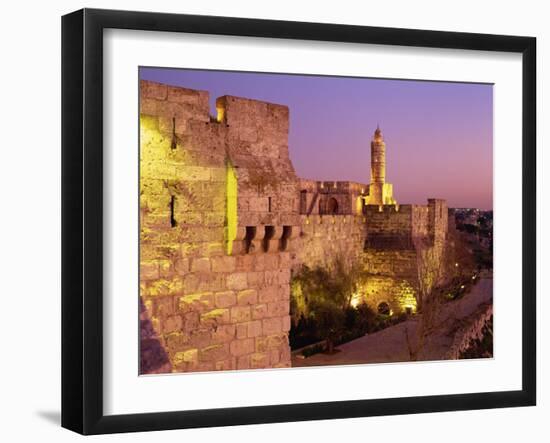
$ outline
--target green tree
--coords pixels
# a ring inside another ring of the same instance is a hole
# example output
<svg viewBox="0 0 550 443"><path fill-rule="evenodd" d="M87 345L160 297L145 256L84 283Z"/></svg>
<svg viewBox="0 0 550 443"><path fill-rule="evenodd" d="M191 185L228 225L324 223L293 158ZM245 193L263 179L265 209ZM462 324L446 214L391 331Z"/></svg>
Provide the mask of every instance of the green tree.
<svg viewBox="0 0 550 443"><path fill-rule="evenodd" d="M348 264L341 258L337 258L330 267L317 266L313 268L304 266L293 276L292 287L291 313L295 324L303 317L314 321L319 335L326 341L326 348L329 353L334 352L334 344L342 335L346 318L345 311L350 305L353 296L362 277L362 270L357 266Z"/></svg>

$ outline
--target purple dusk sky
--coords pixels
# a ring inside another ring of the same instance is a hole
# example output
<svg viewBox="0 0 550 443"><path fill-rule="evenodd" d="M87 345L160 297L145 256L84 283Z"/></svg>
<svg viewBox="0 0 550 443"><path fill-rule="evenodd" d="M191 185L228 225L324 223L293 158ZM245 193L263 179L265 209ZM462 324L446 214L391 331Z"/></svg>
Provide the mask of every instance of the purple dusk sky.
<svg viewBox="0 0 550 443"><path fill-rule="evenodd" d="M298 177L309 179L351 181L370 183L370 140L379 123L386 143L386 181L393 184L395 199L401 204L425 204L427 198L445 198L450 207L477 207L483 209L492 209L493 179L493 85L458 83L314 76L152 68L140 68L140 78L177 86L210 91L211 114L215 115L215 101L218 96L231 95L288 105L290 112L289 152Z"/></svg>

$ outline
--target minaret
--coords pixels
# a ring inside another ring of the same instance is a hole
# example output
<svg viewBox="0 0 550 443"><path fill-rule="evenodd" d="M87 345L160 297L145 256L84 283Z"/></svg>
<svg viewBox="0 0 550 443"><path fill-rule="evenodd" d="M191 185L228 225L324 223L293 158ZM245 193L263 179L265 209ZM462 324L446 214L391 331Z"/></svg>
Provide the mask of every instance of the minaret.
<svg viewBox="0 0 550 443"><path fill-rule="evenodd" d="M386 146L383 137L382 133L378 125L375 131L373 139L371 142L371 183L385 184L385 169L386 163L385 154Z"/></svg>
<svg viewBox="0 0 550 443"><path fill-rule="evenodd" d="M387 205L396 204L392 194L392 185L386 182L386 145L383 138L382 132L377 124L371 144L371 181L369 187L369 195L366 200L367 204L376 205Z"/></svg>

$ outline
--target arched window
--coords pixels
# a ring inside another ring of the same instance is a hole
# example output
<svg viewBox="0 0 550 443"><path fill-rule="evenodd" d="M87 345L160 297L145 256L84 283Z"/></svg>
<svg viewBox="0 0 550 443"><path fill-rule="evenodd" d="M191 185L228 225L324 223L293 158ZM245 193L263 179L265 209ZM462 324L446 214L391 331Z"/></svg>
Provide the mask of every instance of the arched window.
<svg viewBox="0 0 550 443"><path fill-rule="evenodd" d="M338 214L338 204L337 200L333 197L329 199L327 205L327 213L330 214Z"/></svg>
<svg viewBox="0 0 550 443"><path fill-rule="evenodd" d="M378 305L377 309L379 314L386 315L390 315L391 312L389 304L386 302L382 302Z"/></svg>

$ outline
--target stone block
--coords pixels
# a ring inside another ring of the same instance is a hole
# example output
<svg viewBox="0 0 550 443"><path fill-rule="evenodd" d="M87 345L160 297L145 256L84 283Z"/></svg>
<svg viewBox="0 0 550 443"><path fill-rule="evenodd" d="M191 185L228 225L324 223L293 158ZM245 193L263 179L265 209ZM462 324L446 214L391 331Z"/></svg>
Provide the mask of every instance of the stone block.
<svg viewBox="0 0 550 443"><path fill-rule="evenodd" d="M279 291L278 289L279 295L279 299L288 301L290 298L290 291L291 293L290 285L288 284L284 284L279 286Z"/></svg>
<svg viewBox="0 0 550 443"><path fill-rule="evenodd" d="M208 325L215 326L230 323L232 320L229 309L217 308L200 314L200 323L204 325Z"/></svg>
<svg viewBox="0 0 550 443"><path fill-rule="evenodd" d="M140 114L144 115L155 116L159 116L159 111L163 104L163 102L159 100L151 98L142 98L140 101Z"/></svg>
<svg viewBox="0 0 550 443"><path fill-rule="evenodd" d="M279 333L282 331L282 320L279 316L274 318L267 318L262 320L262 324L264 333L265 334L269 335Z"/></svg>
<svg viewBox="0 0 550 443"><path fill-rule="evenodd" d="M162 296L175 295L179 295L183 292L184 288L183 280L179 278L174 278L170 279L162 279L151 281L146 281L144 285L140 285L140 291L142 296L155 297Z"/></svg>
<svg viewBox="0 0 550 443"><path fill-rule="evenodd" d="M252 369L256 369L265 368L269 366L269 355L264 353L254 353L250 355L250 368Z"/></svg>
<svg viewBox="0 0 550 443"><path fill-rule="evenodd" d="M266 255L262 254L254 257L254 271L264 271L265 269L265 256Z"/></svg>
<svg viewBox="0 0 550 443"><path fill-rule="evenodd" d="M226 290L226 274L214 273L201 273L199 278L198 291L214 291L216 292Z"/></svg>
<svg viewBox="0 0 550 443"><path fill-rule="evenodd" d="M236 338L239 339L247 338L248 332L248 327L247 323L241 323L236 325Z"/></svg>
<svg viewBox="0 0 550 443"><path fill-rule="evenodd" d="M282 285L288 285L290 281L291 273L289 268L287 269L283 269L279 270L278 279L278 283Z"/></svg>
<svg viewBox="0 0 550 443"><path fill-rule="evenodd" d="M270 349L278 349L287 344L287 338L286 334L279 334L281 333L273 335L267 337L267 348Z"/></svg>
<svg viewBox="0 0 550 443"><path fill-rule="evenodd" d="M214 242L210 241L212 242L203 243L200 249L200 255L208 257L217 257L224 256L225 254L224 243L215 241Z"/></svg>
<svg viewBox="0 0 550 443"><path fill-rule="evenodd" d="M153 98L161 100L165 100L167 97L168 88L165 84L144 80L140 80L140 98Z"/></svg>
<svg viewBox="0 0 550 443"><path fill-rule="evenodd" d="M154 299L154 310L155 316L160 317L165 317L173 315L175 313L174 298L171 296L159 298Z"/></svg>
<svg viewBox="0 0 550 443"><path fill-rule="evenodd" d="M174 365L178 365L182 363L197 363L198 361L198 356L199 354L198 349L188 349L188 350L177 352L174 354L173 361Z"/></svg>
<svg viewBox="0 0 550 443"><path fill-rule="evenodd" d="M191 332L189 335L189 346L201 349L206 347L212 344L211 329L202 328Z"/></svg>
<svg viewBox="0 0 550 443"><path fill-rule="evenodd" d="M165 344L168 352L172 354L179 351L183 348L188 347L190 340L189 335L180 331L179 331L168 334L165 334L164 339Z"/></svg>
<svg viewBox="0 0 550 443"><path fill-rule="evenodd" d="M205 372L214 371L215 369L215 362L200 362L200 360L197 364L189 365L187 371L190 372Z"/></svg>
<svg viewBox="0 0 550 443"><path fill-rule="evenodd" d="M154 280L160 278L160 273L158 263L157 261L142 261L140 264L140 280Z"/></svg>
<svg viewBox="0 0 550 443"><path fill-rule="evenodd" d="M254 353L255 344L254 339L250 338L245 338L247 339L235 340L230 343L230 349L231 355L238 357L248 354Z"/></svg>
<svg viewBox="0 0 550 443"><path fill-rule="evenodd" d="M279 363L280 361L280 351L277 349L271 349L269 354L270 358L270 365L273 366Z"/></svg>
<svg viewBox="0 0 550 443"><path fill-rule="evenodd" d="M287 332L290 330L291 326L291 321L290 316L287 315L282 318L282 327L283 331Z"/></svg>
<svg viewBox="0 0 550 443"><path fill-rule="evenodd" d="M225 360L215 362L215 370L218 371L232 370L236 369L236 357L232 357Z"/></svg>
<svg viewBox="0 0 550 443"><path fill-rule="evenodd" d="M264 270L269 271L278 270L279 260L278 254L265 254L264 265Z"/></svg>
<svg viewBox="0 0 550 443"><path fill-rule="evenodd" d="M268 350L268 341L267 337L263 336L260 336L255 338L255 352L261 352L259 353L267 352Z"/></svg>
<svg viewBox="0 0 550 443"><path fill-rule="evenodd" d="M200 279L198 275L196 274L186 274L183 278L183 284L185 291L185 292L190 293L197 291L199 286Z"/></svg>
<svg viewBox="0 0 550 443"><path fill-rule="evenodd" d="M209 258L194 258L191 262L191 271L194 272L210 272L211 268L211 263Z"/></svg>
<svg viewBox="0 0 550 443"><path fill-rule="evenodd" d="M249 272L248 275L248 283L249 287L253 288L255 287L259 287L263 285L265 280L264 277L264 272Z"/></svg>
<svg viewBox="0 0 550 443"><path fill-rule="evenodd" d="M280 287L276 286L268 286L258 290L259 298L259 302L262 303L267 303L277 301L279 298L278 292Z"/></svg>
<svg viewBox="0 0 550 443"><path fill-rule="evenodd" d="M238 337L236 335L236 325L232 324L225 325L221 325L216 327L212 334L212 341L219 343L224 343L229 342Z"/></svg>
<svg viewBox="0 0 550 443"><path fill-rule="evenodd" d="M222 360L228 357L229 353L229 348L228 344L215 344L199 350L199 354L198 357L200 362L213 362L217 361Z"/></svg>
<svg viewBox="0 0 550 443"><path fill-rule="evenodd" d="M219 257L214 257L211 259L212 265L212 272L225 272L230 273L235 272L236 268L236 258L233 256L223 256Z"/></svg>
<svg viewBox="0 0 550 443"><path fill-rule="evenodd" d="M235 261L236 265L235 271L240 272L248 272L253 270L254 268L254 261L255 257L251 255L241 255L235 257Z"/></svg>
<svg viewBox="0 0 550 443"><path fill-rule="evenodd" d="M204 100L201 100L201 94L205 94L207 98L209 94L205 91L200 91L184 88L167 86L167 92L166 97L168 101L187 104L192 105L196 105L200 110L200 106Z"/></svg>
<svg viewBox="0 0 550 443"><path fill-rule="evenodd" d="M237 298L236 294L232 291L226 291L222 292L219 292L215 294L215 299L216 307L221 308L225 308L233 306L237 304Z"/></svg>
<svg viewBox="0 0 550 443"><path fill-rule="evenodd" d="M254 306L253 305L251 309L252 313L252 318L256 320L257 319L262 319L268 316L268 305L264 303L262 303Z"/></svg>
<svg viewBox="0 0 550 443"><path fill-rule="evenodd" d="M231 309L231 322L235 323L239 323L244 322L251 320L251 310L249 306L237 306L232 308Z"/></svg>
<svg viewBox="0 0 550 443"><path fill-rule="evenodd" d="M262 334L262 322L259 320L254 320L246 323L247 331L247 337L252 338L259 336Z"/></svg>
<svg viewBox="0 0 550 443"><path fill-rule="evenodd" d="M279 281L279 271L275 270L270 270L272 271L265 271L264 276L264 281L266 285L277 285Z"/></svg>
<svg viewBox="0 0 550 443"><path fill-rule="evenodd" d="M169 279L169 278L173 277L175 269L174 268L172 260L159 260L159 269L160 277Z"/></svg>
<svg viewBox="0 0 550 443"><path fill-rule="evenodd" d="M190 332L199 328L200 321L200 317L198 312L189 312L183 315L183 330L187 332Z"/></svg>
<svg viewBox="0 0 550 443"><path fill-rule="evenodd" d="M268 303L268 316L271 317L281 317L289 314L289 305L288 301L277 301L275 302Z"/></svg>
<svg viewBox="0 0 550 443"><path fill-rule="evenodd" d="M202 293L196 293L183 296L179 298L179 307L180 311L184 312L193 311L203 311L211 309L215 306L214 297L213 292L204 292Z"/></svg>
<svg viewBox="0 0 550 443"><path fill-rule="evenodd" d="M189 259L187 258L181 258L176 260L175 265L175 272L180 275L184 275L188 273L189 271Z"/></svg>
<svg viewBox="0 0 550 443"><path fill-rule="evenodd" d="M254 289L248 289L238 292L237 297L237 301L240 306L256 304L258 299L258 294L256 290Z"/></svg>
<svg viewBox="0 0 550 443"><path fill-rule="evenodd" d="M238 370L250 369L250 356L248 355L244 355L237 357L237 362L236 366Z"/></svg>
<svg viewBox="0 0 550 443"><path fill-rule="evenodd" d="M227 276L227 288L233 290L243 290L247 288L247 274L245 273L234 273Z"/></svg>

